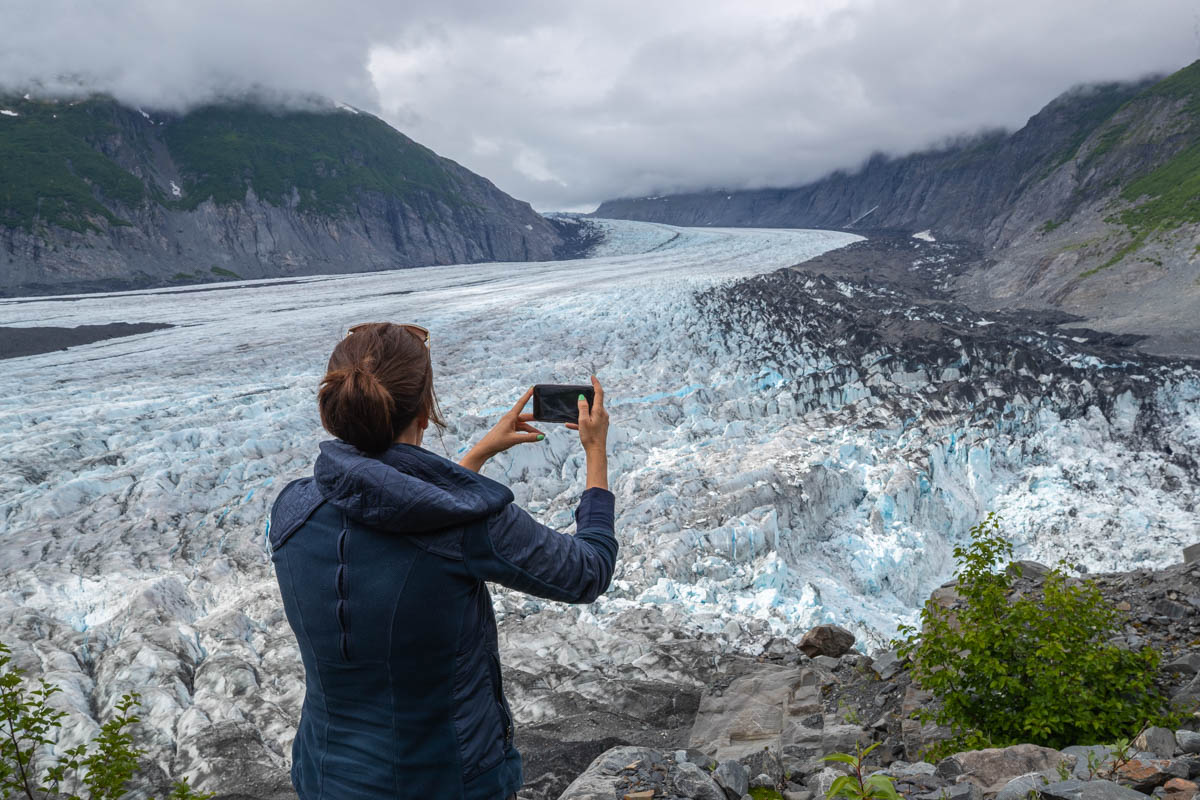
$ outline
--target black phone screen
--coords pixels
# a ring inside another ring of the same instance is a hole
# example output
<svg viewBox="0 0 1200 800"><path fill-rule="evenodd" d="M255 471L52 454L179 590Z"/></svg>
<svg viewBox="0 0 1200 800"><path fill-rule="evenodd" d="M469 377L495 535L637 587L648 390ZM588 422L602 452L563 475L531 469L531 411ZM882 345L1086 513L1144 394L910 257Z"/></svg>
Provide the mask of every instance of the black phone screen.
<svg viewBox="0 0 1200 800"><path fill-rule="evenodd" d="M594 388L590 385L573 385L539 384L534 386L533 399L533 412L535 420L545 422L578 423L578 398L581 393L587 398L589 410L594 400Z"/></svg>

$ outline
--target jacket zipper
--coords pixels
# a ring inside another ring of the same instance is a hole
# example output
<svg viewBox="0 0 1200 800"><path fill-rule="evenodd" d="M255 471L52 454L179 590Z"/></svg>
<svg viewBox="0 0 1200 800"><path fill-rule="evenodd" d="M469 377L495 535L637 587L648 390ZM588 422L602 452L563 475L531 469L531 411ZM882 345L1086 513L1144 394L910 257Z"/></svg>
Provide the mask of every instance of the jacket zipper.
<svg viewBox="0 0 1200 800"><path fill-rule="evenodd" d="M493 666L495 694L495 700L501 715L502 724L504 729L504 744L507 751L512 745L514 734L514 726L504 700L501 669L499 659L495 652L489 652Z"/></svg>

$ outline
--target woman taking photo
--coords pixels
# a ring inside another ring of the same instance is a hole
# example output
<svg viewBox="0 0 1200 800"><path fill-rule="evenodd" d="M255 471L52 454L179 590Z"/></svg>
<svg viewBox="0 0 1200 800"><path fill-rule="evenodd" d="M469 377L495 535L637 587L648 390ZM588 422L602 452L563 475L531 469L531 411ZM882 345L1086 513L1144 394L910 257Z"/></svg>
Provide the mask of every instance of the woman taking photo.
<svg viewBox="0 0 1200 800"><path fill-rule="evenodd" d="M532 389L456 464L420 447L429 423L444 426L435 397L427 331L419 326L375 323L355 326L334 349L317 396L322 424L335 439L321 443L313 476L289 483L271 509L270 543L287 618L296 635L306 674L306 694L293 748L292 780L301 800L387 800L430 797L499 800L513 796L522 784L521 757L513 745L513 720L502 689L496 627L487 581L558 602L589 603L607 589L615 561L614 500L607 486L606 440L608 424L601 386L593 376L594 404L579 396L578 434L586 457L586 485L575 513L576 534L567 536L538 523L519 507L508 487L477 473L489 458L516 445L545 439L523 411Z"/></svg>

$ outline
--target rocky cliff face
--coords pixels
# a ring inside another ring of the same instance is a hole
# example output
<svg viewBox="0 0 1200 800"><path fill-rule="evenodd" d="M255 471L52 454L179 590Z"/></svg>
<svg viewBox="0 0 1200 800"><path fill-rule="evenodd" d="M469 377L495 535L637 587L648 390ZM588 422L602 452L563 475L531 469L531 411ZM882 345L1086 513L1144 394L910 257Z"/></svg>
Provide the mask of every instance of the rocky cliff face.
<svg viewBox="0 0 1200 800"><path fill-rule="evenodd" d="M838 172L806 186L748 191L721 191L609 201L599 207L596 216L687 225L809 227L870 231L884 229L918 232L931 229L934 236L965 241L982 248L984 256L952 286L956 297L980 308L1055 307L1084 316L1097 329L1148 334L1147 348L1156 352L1194 355L1200 348L1200 246L1200 66L1200 61L1163 80L1080 88L1055 99L1014 134L997 133L902 158L874 157L855 173Z"/></svg>
<svg viewBox="0 0 1200 800"><path fill-rule="evenodd" d="M181 116L150 113L99 97L76 102L0 98L0 193L0 294L74 291L246 278L353 272L450 263L550 259L566 242L562 228L456 163L440 157L369 115L344 106L285 112L247 106L209 107Z"/></svg>

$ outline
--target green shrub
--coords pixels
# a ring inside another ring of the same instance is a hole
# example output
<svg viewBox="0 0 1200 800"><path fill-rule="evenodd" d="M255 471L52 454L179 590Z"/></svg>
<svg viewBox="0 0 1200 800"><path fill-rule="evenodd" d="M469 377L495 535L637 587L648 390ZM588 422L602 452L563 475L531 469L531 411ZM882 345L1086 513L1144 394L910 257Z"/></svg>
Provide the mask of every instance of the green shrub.
<svg viewBox="0 0 1200 800"><path fill-rule="evenodd" d="M140 696L134 693L124 695L116 705L114 716L106 722L91 743L64 750L51 764L39 763L38 751L53 744L65 713L50 706L48 700L61 690L42 680L35 689L27 689L21 670L11 666L11 650L0 642L0 800L19 797L28 800L118 800L126 795L126 786L136 773L142 751L133 745L132 728L140 719L132 713ZM167 800L206 800L214 795L194 792L185 781L177 782Z"/></svg>
<svg viewBox="0 0 1200 800"><path fill-rule="evenodd" d="M848 765L853 772L848 775L842 775L833 781L826 795L827 800L842 798L849 800L902 800L894 786L893 779L883 774L878 774L864 777L864 763L867 757L880 743L876 743L863 750L861 745L856 745L856 754L834 753L826 756L821 760L839 762Z"/></svg>
<svg viewBox="0 0 1200 800"><path fill-rule="evenodd" d="M906 625L897 644L901 655L913 659L913 678L940 701L940 707L924 712L924 719L950 727L955 738L937 749L937 755L972 748L1030 743L1058 748L1111 741L1164 712L1166 702L1154 684L1160 655L1149 647L1134 652L1110 643L1122 623L1117 611L1105 601L1094 581L1070 578L1060 566L1048 572L1039 589L1020 597L1010 596L1018 566L1009 567L1013 547L1002 535L998 518L993 514L971 530L971 544L955 549L957 589L964 602L952 611L929 601L921 613L922 631Z"/></svg>

